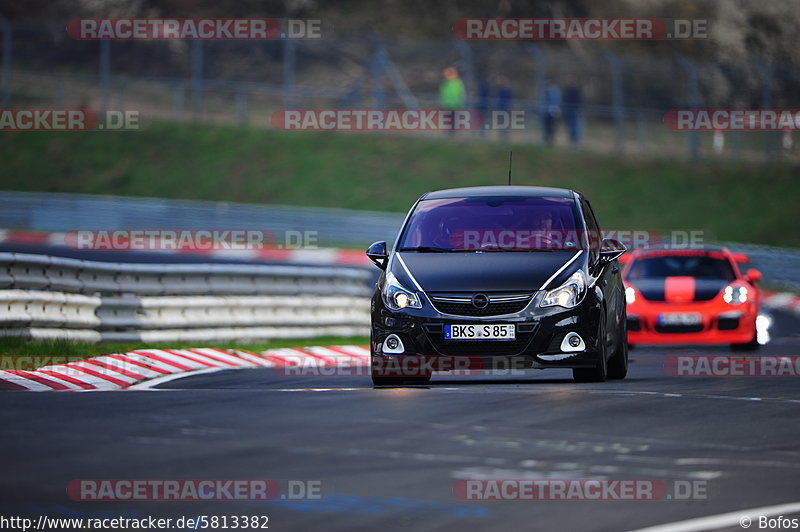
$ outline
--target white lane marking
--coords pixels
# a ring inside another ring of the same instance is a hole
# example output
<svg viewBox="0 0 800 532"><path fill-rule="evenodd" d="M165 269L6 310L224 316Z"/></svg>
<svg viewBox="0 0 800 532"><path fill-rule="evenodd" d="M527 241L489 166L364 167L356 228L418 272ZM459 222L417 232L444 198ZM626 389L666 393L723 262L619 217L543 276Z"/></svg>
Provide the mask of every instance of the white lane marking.
<svg viewBox="0 0 800 532"><path fill-rule="evenodd" d="M697 532L724 528L736 526L741 527L741 519L746 515L754 525L759 516L770 516L794 513L800 511L800 502L756 508L746 509L715 515L658 525L635 530L630 532Z"/></svg>
<svg viewBox="0 0 800 532"><path fill-rule="evenodd" d="M128 387L127 390L149 390L160 384L161 384L188 377L200 375L211 374L223 371L250 369L245 367L237 367L230 366L226 367L215 367L195 370L174 374L164 376L142 382ZM165 391L173 391L171 390L162 390Z"/></svg>
<svg viewBox="0 0 800 532"><path fill-rule="evenodd" d="M643 395L647 396L671 398L686 399L703 399L722 400L745 401L758 401L787 403L800 404L800 399L792 399L761 397L735 396L711 394L684 394L648 391L609 390L588 390L593 394L599 394L627 396Z"/></svg>
<svg viewBox="0 0 800 532"><path fill-rule="evenodd" d="M565 263L548 279L542 285L539 290L545 290L548 285L572 263L576 258L582 254L583 250L578 250L575 254L570 260Z"/></svg>

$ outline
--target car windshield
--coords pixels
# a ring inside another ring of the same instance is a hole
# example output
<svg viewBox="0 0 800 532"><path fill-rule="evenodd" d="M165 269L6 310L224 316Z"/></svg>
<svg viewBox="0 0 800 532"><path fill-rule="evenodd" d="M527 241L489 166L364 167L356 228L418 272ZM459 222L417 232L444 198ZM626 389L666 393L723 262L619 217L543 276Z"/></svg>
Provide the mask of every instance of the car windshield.
<svg viewBox="0 0 800 532"><path fill-rule="evenodd" d="M716 257L708 255L667 255L663 256L641 258L634 261L631 265L627 277L630 280L653 278L662 278L676 276L683 276L731 281L735 279L735 274L729 261L724 256Z"/></svg>
<svg viewBox="0 0 800 532"><path fill-rule="evenodd" d="M439 252L466 251L538 251L573 250L582 248L578 218L574 202L568 198L546 197L463 197L457 198L422 200L416 207L403 233L398 247L400 251Z"/></svg>

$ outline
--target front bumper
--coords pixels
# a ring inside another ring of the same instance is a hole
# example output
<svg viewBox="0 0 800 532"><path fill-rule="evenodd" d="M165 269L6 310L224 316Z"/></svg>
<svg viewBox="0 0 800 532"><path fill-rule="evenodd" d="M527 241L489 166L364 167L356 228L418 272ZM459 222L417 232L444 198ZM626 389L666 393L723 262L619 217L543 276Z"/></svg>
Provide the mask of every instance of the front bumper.
<svg viewBox="0 0 800 532"><path fill-rule="evenodd" d="M500 316L468 317L440 313L426 298L421 309L407 309L397 312L385 307L379 293L372 298L372 332L371 351L376 364L406 357L422 357L436 370L469 369L583 368L596 366L600 308L596 295L590 289L581 304L571 310L558 307L538 307L544 292L537 292L523 311ZM516 338L512 340L448 340L443 337L445 324L515 324ZM564 338L570 331L579 334L585 343L585 350L578 352L563 352L560 347ZM384 353L383 344L388 335L396 335L403 342L404 350L402 354Z"/></svg>
<svg viewBox="0 0 800 532"><path fill-rule="evenodd" d="M686 305L656 304L649 302L645 305L628 305L628 343L633 344L713 344L746 343L751 342L756 333L755 321L758 313L758 305L749 303L734 307L716 302L699 305ZM666 326L659 323L659 314L682 313L700 314L701 322L695 325Z"/></svg>

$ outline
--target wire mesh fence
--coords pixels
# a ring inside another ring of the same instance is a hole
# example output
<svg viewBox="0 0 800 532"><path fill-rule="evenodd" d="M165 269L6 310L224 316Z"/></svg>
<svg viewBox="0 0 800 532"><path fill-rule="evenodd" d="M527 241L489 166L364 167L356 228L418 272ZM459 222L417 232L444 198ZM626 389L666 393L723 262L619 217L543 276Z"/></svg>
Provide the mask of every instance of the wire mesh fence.
<svg viewBox="0 0 800 532"><path fill-rule="evenodd" d="M75 41L67 35L62 24L17 24L3 23L2 96L4 107L89 108L96 110L137 110L144 119L162 119L241 124L270 128L272 114L281 109L429 109L439 107L439 88L443 68L454 65L463 79L467 94L465 106L480 111L489 123L492 111L516 112L523 118L517 128L493 128L462 133L489 142L546 143L547 87L557 87L563 102L554 121L552 143L588 149L678 157L707 158L715 157L796 161L800 155L791 131L753 132L693 132L672 130L663 123L664 115L671 109L700 108L749 109L798 108L800 72L783 64L698 62L679 55L625 56L595 44L590 47L548 43L484 42L387 38L376 35L333 35L318 39L255 41L154 40L150 41Z"/></svg>

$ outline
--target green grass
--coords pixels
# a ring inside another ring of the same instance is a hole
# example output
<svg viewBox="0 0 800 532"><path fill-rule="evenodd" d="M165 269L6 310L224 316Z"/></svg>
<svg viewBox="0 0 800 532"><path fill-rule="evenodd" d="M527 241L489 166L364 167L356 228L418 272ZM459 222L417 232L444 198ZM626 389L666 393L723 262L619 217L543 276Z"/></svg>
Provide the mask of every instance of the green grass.
<svg viewBox="0 0 800 532"><path fill-rule="evenodd" d="M248 127L155 123L133 132L48 133L38 132L3 133L0 156L4 163L0 188L9 190L71 192L351 208L404 212L421 193L437 188L504 183L509 146L499 143L479 143L460 137L435 136L428 138L376 134L279 132ZM514 146L514 181L518 184L572 187L589 195L604 229L703 230L707 240L714 239L800 247L800 233L796 229L800 185L796 166L714 161L695 164L666 157L623 156L519 144Z"/></svg>
<svg viewBox="0 0 800 532"><path fill-rule="evenodd" d="M222 344L198 342L196 346L189 346L184 342L147 344L143 343L113 343L97 344L59 340L29 340L22 338L0 338L0 369L22 369L31 370L44 365L62 364L95 356L126 352L142 349L183 349L195 347L214 347L222 349L242 349L256 352L283 347L297 347L321 345L368 345L369 341L367 337L351 337L347 338L331 337L324 337L308 339L297 339L277 340L255 343L232 343Z"/></svg>

